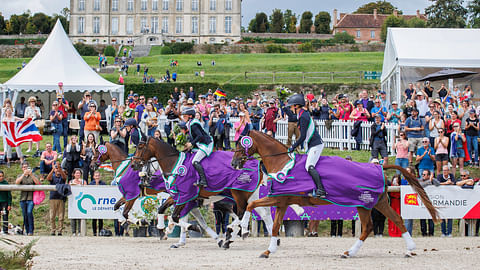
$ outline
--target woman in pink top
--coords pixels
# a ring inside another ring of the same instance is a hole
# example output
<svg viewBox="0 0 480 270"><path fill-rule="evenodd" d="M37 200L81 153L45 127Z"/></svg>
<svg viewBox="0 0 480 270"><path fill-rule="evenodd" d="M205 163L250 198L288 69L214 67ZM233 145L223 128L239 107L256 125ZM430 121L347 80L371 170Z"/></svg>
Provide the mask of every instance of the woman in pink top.
<svg viewBox="0 0 480 270"><path fill-rule="evenodd" d="M200 100L200 103L196 105L196 110L201 113L203 121L207 123L209 119L208 118L210 113L211 105L206 102L206 98L204 95L200 95L202 96L199 96Z"/></svg>
<svg viewBox="0 0 480 270"><path fill-rule="evenodd" d="M396 156L395 165L402 166L400 167L407 168L409 165L408 156L408 152L409 144L407 139L406 138L406 134L404 131L400 131L399 135L393 145L393 147L396 151ZM397 170L397 174L400 174L399 170L398 172Z"/></svg>
<svg viewBox="0 0 480 270"><path fill-rule="evenodd" d="M234 127L235 131L234 141L239 141L237 140L241 137L240 136L245 129L245 127L249 124L245 116L245 113L241 112L239 114L240 119L238 122L234 123Z"/></svg>
<svg viewBox="0 0 480 270"><path fill-rule="evenodd" d="M434 145L435 153L435 157L437 169L437 175L439 175L442 173L442 169L443 165L448 165L448 150L449 138L445 136L445 129L443 128L439 128L438 131L438 136L435 140Z"/></svg>

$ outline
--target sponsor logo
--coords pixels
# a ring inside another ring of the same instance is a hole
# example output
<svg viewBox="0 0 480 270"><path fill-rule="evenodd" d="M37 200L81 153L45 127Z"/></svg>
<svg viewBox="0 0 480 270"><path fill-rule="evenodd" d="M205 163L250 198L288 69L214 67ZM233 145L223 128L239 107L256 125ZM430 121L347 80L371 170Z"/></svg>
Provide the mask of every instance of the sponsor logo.
<svg viewBox="0 0 480 270"><path fill-rule="evenodd" d="M247 173L242 173L241 175L237 177L237 181L241 183L250 183L252 180L249 174Z"/></svg>
<svg viewBox="0 0 480 270"><path fill-rule="evenodd" d="M404 198L404 201L405 205L414 205L418 206L419 205L418 198L418 194L414 193L415 194L406 194Z"/></svg>
<svg viewBox="0 0 480 270"><path fill-rule="evenodd" d="M92 205L91 210L95 211L110 210L108 211L113 210L113 206L114 206L117 200L113 197L99 198L96 200L94 196L90 194L85 194L81 192L74 198L77 202L77 207L79 211L83 214L87 214L87 209L90 209L87 207L86 209L84 206L86 203L83 201L89 201Z"/></svg>
<svg viewBox="0 0 480 270"><path fill-rule="evenodd" d="M368 204L368 203L372 203L374 200L374 199L371 194L370 191L363 191L361 195L359 195L358 199Z"/></svg>

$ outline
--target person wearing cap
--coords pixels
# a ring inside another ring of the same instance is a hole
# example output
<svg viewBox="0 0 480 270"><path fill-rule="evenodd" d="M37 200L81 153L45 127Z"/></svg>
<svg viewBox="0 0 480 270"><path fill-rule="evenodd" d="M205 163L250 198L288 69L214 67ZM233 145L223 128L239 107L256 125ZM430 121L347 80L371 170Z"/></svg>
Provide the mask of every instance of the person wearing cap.
<svg viewBox="0 0 480 270"><path fill-rule="evenodd" d="M209 157L213 150L213 140L211 136L204 130L200 122L195 117L195 109L191 108L186 108L182 113L182 118L186 123L188 129L183 131L189 134L190 140L185 146L185 149L188 150L195 148L196 152L192 162L193 167L195 168L199 175L199 182L196 184L200 187L207 187L207 181L204 169L201 164L201 162L204 158Z"/></svg>
<svg viewBox="0 0 480 270"><path fill-rule="evenodd" d="M142 115L145 109L145 96L141 95L139 98L139 101L135 109L135 117L133 117L137 120L137 124L138 122L139 124L142 119Z"/></svg>
<svg viewBox="0 0 480 270"><path fill-rule="evenodd" d="M38 120L42 119L41 114L40 108L36 106L36 99L34 96L30 96L28 100L29 105L25 110L25 118L30 118L33 120ZM36 152L33 157L41 155L40 154L39 147L39 142L35 142L36 146ZM27 151L25 152L30 152L32 148L32 142L29 142L29 146Z"/></svg>
<svg viewBox="0 0 480 270"><path fill-rule="evenodd" d="M124 127L127 132L127 138L131 138L129 139L131 140L127 139L127 148L129 148L128 145L129 145L128 140L136 147L134 148L138 147L141 137L140 131L138 129L138 124L136 120L132 118L125 120Z"/></svg>
<svg viewBox="0 0 480 270"><path fill-rule="evenodd" d="M390 109L387 116L387 119L389 123L398 124L400 121L400 117L402 113L402 111L399 107L398 109L398 103L397 101L393 101Z"/></svg>
<svg viewBox="0 0 480 270"><path fill-rule="evenodd" d="M275 135L277 128L276 123L280 120L280 116L279 109L276 107L274 98L269 101L269 107L266 108L264 118L264 127L267 133L269 130L272 134L272 137L275 137Z"/></svg>
<svg viewBox="0 0 480 270"><path fill-rule="evenodd" d="M389 100L387 99L386 92L381 90L380 95L381 106L387 110L387 112L390 108L391 110L391 104Z"/></svg>
<svg viewBox="0 0 480 270"><path fill-rule="evenodd" d="M90 102L94 102L96 106L96 102L93 100L92 100L90 92L89 93L88 91L84 93L84 98L83 96L82 101L80 101L77 107L77 108L80 112L80 120L81 118L80 124L79 137L80 141L83 141L84 139L85 134L84 133L85 122L84 117L87 112L89 112L89 106Z"/></svg>
<svg viewBox="0 0 480 270"><path fill-rule="evenodd" d="M416 106L419 112L419 116L420 118L424 118L429 109L428 105L428 101L426 100L424 95L423 92L419 92L421 91L417 92L417 99L415 100Z"/></svg>
<svg viewBox="0 0 480 270"><path fill-rule="evenodd" d="M384 164L388 164L388 155L386 138L387 134L387 131L385 127L385 123L381 123L381 116L376 114L375 119L375 123L371 127L370 145L371 149L371 155L373 160L373 158L377 159L379 154L381 155L384 161Z"/></svg>
<svg viewBox="0 0 480 270"><path fill-rule="evenodd" d="M238 117L238 110L237 101L235 99L231 99L229 103L230 104L227 108L227 113L229 117Z"/></svg>
<svg viewBox="0 0 480 270"><path fill-rule="evenodd" d="M478 155L479 154L478 147L478 138L480 126L479 125L479 120L474 109L469 110L469 118L466 119L465 127L465 131L467 142L467 147L471 158L473 157L474 162L474 166L477 167L479 166L479 162Z"/></svg>
<svg viewBox="0 0 480 270"><path fill-rule="evenodd" d="M68 116L68 112L69 106L68 102L63 96L63 95L58 94L57 96L58 106L58 110L62 112L63 116L62 121L62 128L63 142L63 147L65 148L68 143L68 131L69 127Z"/></svg>
<svg viewBox="0 0 480 270"><path fill-rule="evenodd" d="M417 152L417 149L422 146L422 139L424 136L425 124L424 119L421 119L418 115L418 109L413 107L412 112L412 116L408 117L405 123L405 130L407 135L409 146L409 164L412 164L413 153Z"/></svg>
<svg viewBox="0 0 480 270"><path fill-rule="evenodd" d="M62 153L62 149L60 145L60 137L63 133L63 124L62 126L63 113L57 109L59 104L58 101L54 100L52 104L52 109L50 112L50 116L49 118L51 122L53 137L53 150L59 152L57 153Z"/></svg>
<svg viewBox="0 0 480 270"><path fill-rule="evenodd" d="M89 104L89 112L87 112L84 116L85 124L84 131L85 139L86 137L87 139L89 134L93 134L95 138L95 141L98 145L100 132L102 130L100 126L101 114L97 111L97 107L95 103L91 102Z"/></svg>
<svg viewBox="0 0 480 270"><path fill-rule="evenodd" d="M295 94L289 98L287 106L297 115L298 125L300 132L300 136L297 140L288 150L288 152L293 152L298 146L303 145L305 150L307 151L307 157L305 165L306 170L312 178L316 186L316 190L313 191L313 196L324 199L327 195L321 180L320 176L317 171L315 166L316 166L324 147L323 141L315 127L315 125L308 111L304 110L305 102L305 97L301 94Z"/></svg>

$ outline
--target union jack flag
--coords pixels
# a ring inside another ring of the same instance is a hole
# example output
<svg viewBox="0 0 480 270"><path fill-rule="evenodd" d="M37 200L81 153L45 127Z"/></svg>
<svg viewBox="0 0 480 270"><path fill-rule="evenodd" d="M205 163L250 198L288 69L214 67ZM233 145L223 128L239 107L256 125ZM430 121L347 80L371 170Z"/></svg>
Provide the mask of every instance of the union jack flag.
<svg viewBox="0 0 480 270"><path fill-rule="evenodd" d="M2 122L3 135L6 140L7 144L12 147L16 147L20 145L25 142L37 142L43 139L38 129L35 125L34 121L30 118L23 121Z"/></svg>

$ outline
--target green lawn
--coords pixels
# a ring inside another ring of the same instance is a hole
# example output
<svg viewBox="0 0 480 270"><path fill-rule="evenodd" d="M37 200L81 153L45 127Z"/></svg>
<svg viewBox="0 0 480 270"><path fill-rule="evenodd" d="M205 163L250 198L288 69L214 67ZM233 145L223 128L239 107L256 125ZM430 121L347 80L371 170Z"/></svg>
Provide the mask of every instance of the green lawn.
<svg viewBox="0 0 480 270"><path fill-rule="evenodd" d="M272 79L244 80L244 72L259 72L268 71L285 72L289 71L310 72L335 72L358 71L382 71L383 52L358 52L336 53L268 54L204 54L160 55L158 47L153 47L150 56L137 58L134 63L129 69L129 75L125 77L125 83L141 82L143 74L143 66L148 65L150 74L157 78L164 75L168 68L171 73L178 72L178 82L216 82L223 84L227 82L234 83L272 83ZM0 82L5 82L16 73L23 60L29 61L29 59L16 58L18 59L0 59ZM301 79L288 78L290 74L277 79L275 83L302 83ZM89 65L95 68L98 64L98 57L83 57ZM118 82L118 73L112 74L101 74L107 79L113 82ZM330 82L330 79L313 79L306 79L306 83ZM335 82L359 82L359 79L345 79L339 78ZM179 67L169 67L171 59L179 60ZM134 75L137 63L142 65L140 76ZM201 70L205 71L205 77L195 76L195 72L200 72ZM197 67L197 61L202 61L203 67ZM211 65L212 60L216 60L216 67ZM377 79L369 82L378 83ZM113 59L109 59L109 63L113 63Z"/></svg>

